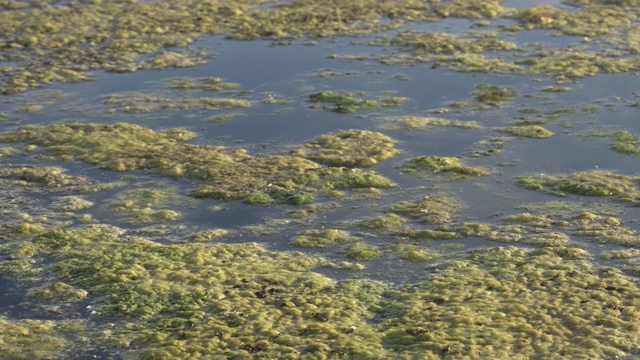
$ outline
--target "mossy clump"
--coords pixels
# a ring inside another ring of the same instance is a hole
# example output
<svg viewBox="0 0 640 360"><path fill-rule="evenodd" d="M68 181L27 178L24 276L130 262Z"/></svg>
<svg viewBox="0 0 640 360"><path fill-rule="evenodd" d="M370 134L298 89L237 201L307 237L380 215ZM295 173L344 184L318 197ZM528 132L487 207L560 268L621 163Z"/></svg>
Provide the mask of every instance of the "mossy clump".
<svg viewBox="0 0 640 360"><path fill-rule="evenodd" d="M66 170L60 167L15 166L2 166L0 169L0 179L6 179L13 182L15 186L28 188L33 191L35 187L43 187L49 192L92 191L97 191L103 189L104 185L90 181L86 178L78 176L74 176L66 174Z"/></svg>
<svg viewBox="0 0 640 360"><path fill-rule="evenodd" d="M299 247L322 247L329 246L341 243L353 242L359 240L355 237L352 237L350 233L344 230L326 229L321 230L305 230L292 239L292 245Z"/></svg>
<svg viewBox="0 0 640 360"><path fill-rule="evenodd" d="M256 191L248 194L244 197L243 202L244 202L251 205L263 205L268 204L273 202L274 200L269 194L262 191Z"/></svg>
<svg viewBox="0 0 640 360"><path fill-rule="evenodd" d="M248 108L252 106L252 102L248 100L224 97L211 97L165 96L158 94L148 94L136 92L125 92L112 94L105 96L104 101L108 113L120 112L137 114L154 112L159 111L178 111L195 110L216 111L222 109Z"/></svg>
<svg viewBox="0 0 640 360"><path fill-rule="evenodd" d="M442 174L452 175L457 178L464 178L489 175L490 173L487 169L480 167L476 167L464 165L460 159L454 157L434 156L419 156L408 161L403 167L403 171L412 173L416 173L425 175Z"/></svg>
<svg viewBox="0 0 640 360"><path fill-rule="evenodd" d="M3 351L2 356L9 359L24 360L32 359L63 358L69 356L71 351L76 350L80 350L75 347L73 342L76 340L78 345L86 343L86 339L81 339L86 326L80 321L67 321L35 320L31 319L13 320L3 316L0 319L0 326L3 330L0 334L0 347Z"/></svg>
<svg viewBox="0 0 640 360"><path fill-rule="evenodd" d="M561 354L591 358L607 358L627 355L640 345L636 322L640 315L635 309L637 294L640 290L634 281L617 273L601 270L585 260L566 257L564 250L551 248L533 251L510 247L476 250L463 259L445 264L428 282L387 291L388 301L383 306L382 318L389 316L381 325L386 331L381 343L409 357L414 356L437 358L442 356L492 358L551 357Z"/></svg>
<svg viewBox="0 0 640 360"><path fill-rule="evenodd" d="M409 50L416 55L429 56L445 54L480 53L487 51L496 51L513 50L517 49L517 45L513 42L497 39L493 36L484 37L480 36L475 38L470 37L466 38L455 34L439 33L422 33L415 31L406 31L400 33L389 42L389 44L399 46L405 50Z"/></svg>
<svg viewBox="0 0 640 360"><path fill-rule="evenodd" d="M206 231L200 232L190 235L184 239L184 242L208 242L228 235L232 232L226 229L213 229Z"/></svg>
<svg viewBox="0 0 640 360"><path fill-rule="evenodd" d="M608 171L596 170L585 172L577 172L564 175L549 175L541 174L522 176L518 178L518 183L523 187L534 190L541 191L558 196L567 196L568 193L578 195L604 197L605 196L615 196L621 201L630 202L635 204L640 201L638 185L640 181L640 177L623 175Z"/></svg>
<svg viewBox="0 0 640 360"><path fill-rule="evenodd" d="M365 93L341 92L331 91L323 91L308 95L309 102L321 104L329 104L329 109L336 112L347 114L355 113L355 112L380 108L396 107L402 103L407 101L407 99L402 97L384 97L376 100L362 99L361 96L365 96L367 94Z"/></svg>
<svg viewBox="0 0 640 360"><path fill-rule="evenodd" d="M451 220L452 214L465 208L461 201L450 195L446 194L434 194L432 195L424 196L412 202L406 201L399 202L388 207L388 211L394 214L406 216L410 218L417 219L422 223L427 224L439 224Z"/></svg>
<svg viewBox="0 0 640 360"><path fill-rule="evenodd" d="M93 339L108 341L115 349L121 349L129 356L141 358L171 355L183 358L223 354L227 357L244 357L252 355L330 357L338 348L356 357L386 357L388 352L379 345L380 335L370 322L385 286L380 283L364 280L336 281L309 271L315 267L327 264L326 260L301 254L271 252L254 243L232 245L192 243L163 245L144 238L125 236L125 230L105 225L92 225L74 229L51 231L30 241L38 246L38 251L27 258L35 260L38 266L46 266L48 274L62 282L71 283L91 292L96 316L119 320L111 328L94 331ZM310 345L308 337L300 334L309 334L315 338Z"/></svg>
<svg viewBox="0 0 640 360"><path fill-rule="evenodd" d="M603 253L600 257L605 260L624 259L626 259L640 256L640 249L625 249L623 250L614 250Z"/></svg>
<svg viewBox="0 0 640 360"><path fill-rule="evenodd" d="M238 88L240 84L226 82L222 79L217 77L204 77L200 78L184 77L175 77L165 80L170 88L178 90L192 91L196 90L201 91L217 92L225 90L230 90Z"/></svg>
<svg viewBox="0 0 640 360"><path fill-rule="evenodd" d="M347 249L345 253L346 257L350 259L357 260L368 260L373 259L379 257L382 253L378 246L367 244L363 242L358 242Z"/></svg>
<svg viewBox="0 0 640 360"><path fill-rule="evenodd" d="M462 223L451 225L440 225L433 229L415 229L409 228L403 229L394 235L404 238L419 240L448 240L461 239L473 236L486 236L492 228L489 225L480 223L474 223L462 222Z"/></svg>
<svg viewBox="0 0 640 360"><path fill-rule="evenodd" d="M42 151L65 160L81 160L112 171L145 171L176 178L186 177L201 183L191 194L197 197L211 197L223 200L254 198L248 194L265 193L277 201L297 205L313 202L315 193L337 189L350 189L376 187L387 188L395 186L391 181L373 172L366 172L359 169L345 169L336 166L371 166L378 161L388 159L399 151L393 148L395 141L379 133L360 130L346 130L336 134L322 135L312 142L294 149L290 155L251 156L243 149L232 150L219 146L183 144L187 140L193 138L196 134L184 129L156 131L129 124L104 125L71 123L46 126L27 126L13 132L0 134L0 142L11 142L39 146ZM0 176L26 176L24 169L16 172L15 168L4 168Z"/></svg>
<svg viewBox="0 0 640 360"><path fill-rule="evenodd" d="M290 153L292 155L303 157L316 162L330 166L361 167L370 167L381 161L389 159L399 152L394 146L396 141L382 133L363 130L344 130L337 133L322 135L300 147L292 149Z"/></svg>
<svg viewBox="0 0 640 360"><path fill-rule="evenodd" d="M534 138L538 139L547 138L553 136L553 133L538 125L524 125L520 126L514 126L498 128L496 129L497 131L521 137Z"/></svg>
<svg viewBox="0 0 640 360"><path fill-rule="evenodd" d="M371 230L386 229L396 229L401 227L407 220L404 218L394 213L389 213L387 214L381 215L364 219L360 221L359 226L365 229Z"/></svg>
<svg viewBox="0 0 640 360"><path fill-rule="evenodd" d="M111 205L115 212L126 214L126 222L133 224L143 224L166 221L172 221L180 218L181 214L174 210L165 208L180 202L185 203L185 200L176 194L175 189L162 188L161 184L151 184L150 188L133 189L124 191L118 195Z"/></svg>
<svg viewBox="0 0 640 360"><path fill-rule="evenodd" d="M404 117L392 118L384 118L382 127L391 130L426 130L432 126L449 126L466 129L477 129L481 127L476 121L470 121L450 120L442 118L428 117L402 116Z"/></svg>
<svg viewBox="0 0 640 360"><path fill-rule="evenodd" d="M631 155L636 155L640 154L640 139L637 135L627 131L621 131L615 132L612 136L612 141L610 145L610 149L622 154Z"/></svg>
<svg viewBox="0 0 640 360"><path fill-rule="evenodd" d="M78 289L70 285L63 282L55 282L55 283L39 288L31 290L29 293L29 296L36 297L52 299L62 301L78 301L83 299L87 297L88 293L87 291L82 289Z"/></svg>
<svg viewBox="0 0 640 360"><path fill-rule="evenodd" d="M57 198L51 205L51 208L56 210L69 211L75 211L92 207L95 205L94 202L89 201L81 197L77 196L66 196Z"/></svg>
<svg viewBox="0 0 640 360"><path fill-rule="evenodd" d="M480 84L476 86L476 91L472 93L472 94L477 102L490 107L497 107L511 101L516 97L517 93L515 89L508 87L493 85L484 84Z"/></svg>

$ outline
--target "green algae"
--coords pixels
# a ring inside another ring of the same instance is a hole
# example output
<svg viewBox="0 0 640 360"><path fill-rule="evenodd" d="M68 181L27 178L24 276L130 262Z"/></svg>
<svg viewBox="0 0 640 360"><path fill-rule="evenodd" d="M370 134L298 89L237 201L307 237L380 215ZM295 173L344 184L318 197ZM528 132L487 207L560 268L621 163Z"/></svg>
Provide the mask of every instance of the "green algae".
<svg viewBox="0 0 640 360"><path fill-rule="evenodd" d="M177 178L186 177L197 181L201 184L191 194L197 197L212 197L225 200L246 198L250 194L260 191L281 202L296 205L306 204L314 201L314 193L336 189L387 188L395 186L390 180L373 172L335 167L325 167L320 164L332 166L371 166L378 161L388 159L399 151L393 148L395 141L379 133L360 130L346 130L336 134L321 135L315 140L292 150L290 155L251 156L243 149L230 150L220 146L183 144L194 137L195 133L182 129L156 131L125 123L109 125L71 123L46 126L27 126L13 132L0 134L0 142L11 142L40 146L42 151L65 160L81 160L112 171L140 170ZM162 213L160 218L165 219L168 214Z"/></svg>
<svg viewBox="0 0 640 360"><path fill-rule="evenodd" d="M223 244L195 244L163 245L141 238L123 236L125 231L110 226L95 225L71 230L60 230L44 234L32 240L40 249L40 254L55 260L47 268L61 280L85 288L97 297L96 316L118 317L122 320L109 329L96 331L96 337L126 351L131 357L142 358L168 355L182 357L221 354L228 356L246 356L255 352L265 356L328 356L339 347L356 357L383 356L384 351L378 343L379 335L368 322L384 288L382 284L364 280L351 280L339 283L308 271L312 268L325 263L322 259L309 257L300 253L277 253L268 251L256 244L227 245Z"/></svg>
<svg viewBox="0 0 640 360"><path fill-rule="evenodd" d="M631 155L636 155L640 154L640 140L638 135L632 133L627 131L614 132L612 141L610 145L610 149L622 154Z"/></svg>
<svg viewBox="0 0 640 360"><path fill-rule="evenodd" d="M95 205L94 202L89 201L81 197L77 196L65 196L57 198L51 205L51 208L55 210L68 211L75 211L92 207Z"/></svg>
<svg viewBox="0 0 640 360"><path fill-rule="evenodd" d="M480 35L475 37L463 38L455 34L437 33L422 33L415 31L406 31L400 33L388 42L388 44L398 46L407 51L411 51L414 55L423 56L447 54L474 53L481 53L487 51L496 51L513 50L517 49L517 45L512 42L495 39L495 33Z"/></svg>
<svg viewBox="0 0 640 360"><path fill-rule="evenodd" d="M382 119L383 123L382 128L390 130L426 130L433 126L448 126L466 129L479 129L481 126L475 121L470 121L450 120L442 118L428 117L402 116L404 117L392 118L386 118Z"/></svg>
<svg viewBox="0 0 640 360"><path fill-rule="evenodd" d="M222 79L217 77L204 77L200 78L182 77L176 77L165 80L168 84L169 88L178 90L189 91L197 90L202 91L217 92L227 90L237 89L240 84L226 82Z"/></svg>
<svg viewBox="0 0 640 360"><path fill-rule="evenodd" d="M25 319L21 320L14 320L4 317L0 317L0 326L3 330L0 339L0 348L4 357L12 359L47 359L64 357L71 348L75 348L73 340L77 341L77 345L85 344L87 339L81 337L84 325L79 321L61 321Z"/></svg>
<svg viewBox="0 0 640 360"><path fill-rule="evenodd" d="M476 223L462 222L462 223L451 225L441 225L433 229L426 229L418 230L409 228L403 229L395 235L405 238L419 240L448 240L461 239L473 236L486 236L489 232L491 228L488 224Z"/></svg>
<svg viewBox="0 0 640 360"><path fill-rule="evenodd" d="M398 244L387 247L387 250L399 254L401 259L408 261L417 262L427 262L436 260L440 258L440 254L426 249L423 249L415 245L403 244Z"/></svg>
<svg viewBox="0 0 640 360"><path fill-rule="evenodd" d="M226 229L211 229L203 232L195 233L186 237L183 242L208 242L213 240L227 236L232 232Z"/></svg>
<svg viewBox="0 0 640 360"><path fill-rule="evenodd" d="M31 290L28 295L34 297L47 298L62 301L78 301L84 299L88 295L87 291L82 289L78 289L68 284L61 282L57 282L52 284L39 288Z"/></svg>
<svg viewBox="0 0 640 360"><path fill-rule="evenodd" d="M535 138L539 139L546 138L553 136L553 133L538 125L522 125L518 126L514 126L499 128L496 129L497 131L510 134L515 136L531 138Z"/></svg>
<svg viewBox="0 0 640 360"><path fill-rule="evenodd" d="M442 266L429 282L386 292L390 299L383 307L383 327L386 331L382 342L385 346L410 357L417 356L428 359L437 359L447 356L465 358L543 358L557 356L600 358L623 356L637 348L639 339L635 320L638 316L636 294L638 287L637 283L615 272L601 271L585 261L565 256L562 249L547 249L534 251L512 248L495 248L475 251L464 260L451 262Z"/></svg>
<svg viewBox="0 0 640 360"><path fill-rule="evenodd" d="M601 258L605 260L620 259L626 259L635 257L640 256L640 250L638 249L627 249L623 250L615 250L609 251L601 255Z"/></svg>
<svg viewBox="0 0 640 360"><path fill-rule="evenodd" d="M403 167L403 172L414 173L429 176L436 174L444 174L453 176L455 178L466 178L480 176L486 176L490 174L488 170L482 167L476 167L464 165L460 159L454 157L432 156L419 156L408 161Z"/></svg>
<svg viewBox="0 0 640 360"><path fill-rule="evenodd" d="M638 203L638 177L619 174L613 172L598 170L584 172L577 172L564 175L549 175L541 174L524 176L518 177L518 183L525 188L545 192L557 196L567 196L568 193L579 195L600 197L611 196L622 202Z"/></svg>
<svg viewBox="0 0 640 360"><path fill-rule="evenodd" d="M349 114L365 110L370 110L378 108L398 107L401 103L408 101L406 98L398 97L384 97L375 100L363 99L361 97L367 95L365 93L341 92L331 91L324 91L315 93L309 95L308 98L311 103L324 104L328 104L330 110L340 113Z"/></svg>
<svg viewBox="0 0 640 360"><path fill-rule="evenodd" d="M396 141L381 133L362 130L346 130L333 134L322 135L300 147L295 148L291 150L290 154L296 156L303 157L316 162L330 166L361 167L370 167L381 161L389 159L399 152L394 146Z"/></svg>
<svg viewBox="0 0 640 360"><path fill-rule="evenodd" d="M451 220L452 214L464 209L464 205L457 199L451 195L447 194L431 194L433 195L424 196L411 202L407 201L403 201L393 204L388 207L388 211L393 214L405 216L416 219L425 224L436 224L445 222Z"/></svg>
<svg viewBox="0 0 640 360"><path fill-rule="evenodd" d="M503 87L495 85L480 84L476 86L476 90L472 94L475 100L476 101L489 107L497 107L502 105L513 100L517 94L516 90L512 88L508 87Z"/></svg>
<svg viewBox="0 0 640 360"><path fill-rule="evenodd" d="M117 213L123 213L126 217L125 222L132 224L144 224L167 221L173 221L183 217L180 213L174 210L166 208L170 205L186 204L186 200L176 194L175 189L171 189L163 188L161 184L151 184L152 188L126 190L117 195L116 199L111 204L111 208Z"/></svg>
<svg viewBox="0 0 640 360"><path fill-rule="evenodd" d="M350 259L357 260L368 260L373 259L379 257L382 253L380 249L377 246L364 243L365 242L358 242L347 249L345 253L346 257Z"/></svg>
<svg viewBox="0 0 640 360"><path fill-rule="evenodd" d="M408 220L394 213L389 213L381 215L364 219L360 221L359 226L365 229L371 230L384 229L391 229L391 230L399 228Z"/></svg>
<svg viewBox="0 0 640 360"><path fill-rule="evenodd" d="M344 230L326 229L321 230L305 230L291 240L292 245L299 247L323 247L342 243L353 242L359 240L355 237L352 237L350 233Z"/></svg>
<svg viewBox="0 0 640 360"><path fill-rule="evenodd" d="M252 106L252 102L248 100L231 98L217 97L175 97L134 92L125 92L106 95L103 101L107 107L106 111L109 113L120 111L126 113L146 113L160 111L170 111L201 110L214 111L222 109L248 108Z"/></svg>
<svg viewBox="0 0 640 360"><path fill-rule="evenodd" d="M14 166L8 165L0 167L0 179L4 179L13 186L27 190L51 193L80 192L94 192L102 190L122 186L118 183L99 183L80 176L75 176L66 174L66 170L60 167L48 166Z"/></svg>

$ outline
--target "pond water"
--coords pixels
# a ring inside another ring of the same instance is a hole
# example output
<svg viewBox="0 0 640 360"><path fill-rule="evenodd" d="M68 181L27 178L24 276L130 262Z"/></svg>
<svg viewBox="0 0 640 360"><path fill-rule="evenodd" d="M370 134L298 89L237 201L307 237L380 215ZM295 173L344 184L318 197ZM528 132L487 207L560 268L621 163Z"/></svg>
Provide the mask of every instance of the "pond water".
<svg viewBox="0 0 640 360"><path fill-rule="evenodd" d="M579 77L532 71L458 71L448 58L432 58L404 43L384 42L398 37L432 33L468 36L472 44L486 37L468 32L489 30L497 43L512 42L522 50L473 50L489 59L514 61L555 56L528 53L538 46L557 51L614 47L604 41L586 45L582 36L557 36L560 30L543 26L521 32L504 30L518 21L508 18L447 18L437 22L411 22L402 27L362 36L231 41L224 35L202 35L187 47L214 55L205 63L190 67L117 73L95 69L92 81L48 84L0 98L0 184L3 188L0 254L0 321L9 334L0 345L13 358L193 358L294 357L409 358L422 354L427 358L495 358L567 356L605 358L640 355L639 302L640 191L638 77L633 70ZM561 6L561 1L505 1L502 6L521 10L540 5ZM199 80L220 77L225 88L208 91ZM338 97L338 101L314 101L317 95ZM482 89L492 89L494 98L483 100ZM582 314L582 306L592 306L593 316ZM171 88L183 80L191 89ZM360 136L368 142L352 144ZM379 148L388 138L392 146Z"/></svg>

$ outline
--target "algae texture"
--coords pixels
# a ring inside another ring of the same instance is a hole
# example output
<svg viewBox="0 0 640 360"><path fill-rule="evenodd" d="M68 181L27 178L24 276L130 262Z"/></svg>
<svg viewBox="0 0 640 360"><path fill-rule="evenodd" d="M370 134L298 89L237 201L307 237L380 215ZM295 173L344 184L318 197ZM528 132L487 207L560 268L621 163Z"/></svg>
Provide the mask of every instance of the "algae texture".
<svg viewBox="0 0 640 360"><path fill-rule="evenodd" d="M453 178L465 178L490 175L490 171L482 167L475 167L462 164L464 163L459 159L454 157L434 156L420 156L408 161L403 167L403 172L414 173L421 175L429 176L437 174L443 174L451 176Z"/></svg>
<svg viewBox="0 0 640 360"><path fill-rule="evenodd" d="M408 101L406 98L398 97L385 97L378 99L364 99L360 97L366 95L366 93L341 92L331 91L323 91L315 93L309 95L308 98L311 103L324 104L328 104L328 108L333 111L340 113L349 114L354 113L359 111L370 110L378 108L398 107L401 103Z"/></svg>
<svg viewBox="0 0 640 360"><path fill-rule="evenodd" d="M345 170L343 166L372 166L379 161L389 159L398 152L393 146L396 141L379 133L361 130L346 130L336 134L321 135L317 139L295 149L288 155L250 156L245 149L230 149L220 146L203 145L199 146L183 143L196 136L193 132L183 129L156 131L131 124L121 123L110 125L70 123L45 126L26 126L12 132L0 134L0 142L11 142L39 146L43 152L64 160L81 160L112 171L124 171L139 170L176 178L184 177L198 181L200 185L191 192L195 197L211 197L221 199L245 199L249 203L265 204L271 199L294 205L308 204L315 200L314 193L337 189L390 188L396 185L383 176L356 168Z"/></svg>

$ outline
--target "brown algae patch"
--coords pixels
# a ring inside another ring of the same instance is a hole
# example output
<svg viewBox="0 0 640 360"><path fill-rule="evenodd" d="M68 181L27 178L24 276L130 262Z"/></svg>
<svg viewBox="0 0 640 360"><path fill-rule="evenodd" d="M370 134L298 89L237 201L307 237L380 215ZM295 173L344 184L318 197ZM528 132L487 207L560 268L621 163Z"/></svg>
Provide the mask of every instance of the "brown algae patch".
<svg viewBox="0 0 640 360"><path fill-rule="evenodd" d="M538 125L524 125L520 126L514 126L498 128L496 129L497 131L520 137L534 138L538 139L547 138L553 136L553 133Z"/></svg>
<svg viewBox="0 0 640 360"><path fill-rule="evenodd" d="M403 167L403 171L409 173L416 173L420 175L429 176L436 174L444 174L452 176L454 178L466 178L480 176L486 176L490 174L490 171L482 167L476 167L464 165L460 159L454 157L432 156L419 156L408 161Z"/></svg>
<svg viewBox="0 0 640 360"><path fill-rule="evenodd" d="M330 166L361 167L369 167L374 165L379 161L387 160L396 155L399 151L393 147L396 141L379 132L374 132L363 130L345 130L334 134L330 134L322 135L300 147L291 150L290 154L306 158L313 161Z"/></svg>
<svg viewBox="0 0 640 360"><path fill-rule="evenodd" d="M442 265L437 273L427 282L387 292L388 300L383 306L381 327L386 331L381 344L409 357L414 356L429 359L439 359L444 355L463 358L546 358L556 356L599 358L621 357L636 352L640 344L638 298L640 291L637 283L612 269L599 269L581 258L568 257L561 249L548 248L532 251L509 247L473 251L467 258Z"/></svg>
<svg viewBox="0 0 640 360"><path fill-rule="evenodd" d="M344 230L326 229L321 230L305 230L295 237L293 239L291 243L293 246L302 247L323 247L337 244L357 241L359 238L352 237L350 233Z"/></svg>
<svg viewBox="0 0 640 360"><path fill-rule="evenodd" d="M640 194L638 188L638 183L640 183L640 177L623 175L608 171L595 170L586 172L577 172L564 175L552 175L538 174L518 177L518 183L525 188L544 192L558 196L565 196L569 193L578 195L604 197L605 196L613 196L619 201L637 204L640 200Z"/></svg>
<svg viewBox="0 0 640 360"><path fill-rule="evenodd" d="M250 156L244 149L231 150L221 146L193 145L182 143L196 136L192 132L182 129L155 131L134 125L121 123L115 125L81 124L74 123L46 126L27 126L13 132L0 134L0 142L12 142L39 146L44 153L53 155L64 160L81 160L112 171L140 170L177 178L182 176L199 181L201 185L191 193L198 197L212 197L220 199L243 199L259 191L265 203L269 198L294 205L306 204L314 201L314 194L320 191L377 188L383 189L395 186L389 179L370 171L323 166L317 162L331 166L371 166L378 161L388 159L399 151L393 148L395 141L379 133L359 130L346 130L337 134L324 135L309 143L293 150L291 155Z"/></svg>
<svg viewBox="0 0 640 360"><path fill-rule="evenodd" d="M313 104L319 104L321 108L326 108L339 113L349 114L365 110L370 110L378 108L382 108L395 107L409 100L402 97L384 97L377 99L363 99L362 97L368 95L362 91L357 93L353 92L323 91L308 95L309 101Z"/></svg>
<svg viewBox="0 0 640 360"><path fill-rule="evenodd" d="M450 120L442 118L428 117L404 116L403 117L391 118L384 118L381 120L383 123L382 128L389 130L426 130L433 126L448 126L466 129L478 129L482 127L475 121L470 121Z"/></svg>

